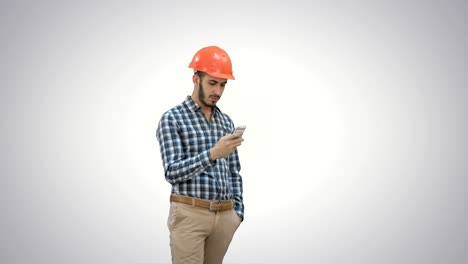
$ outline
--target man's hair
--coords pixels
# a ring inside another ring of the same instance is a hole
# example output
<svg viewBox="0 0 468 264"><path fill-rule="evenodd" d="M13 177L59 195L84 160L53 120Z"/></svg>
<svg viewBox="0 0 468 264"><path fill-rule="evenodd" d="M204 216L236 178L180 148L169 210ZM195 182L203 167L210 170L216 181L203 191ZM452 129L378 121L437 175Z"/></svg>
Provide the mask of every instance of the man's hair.
<svg viewBox="0 0 468 264"><path fill-rule="evenodd" d="M204 79L202 78L207 74L205 72L199 71L195 71L194 74L198 76L199 76L200 79Z"/></svg>

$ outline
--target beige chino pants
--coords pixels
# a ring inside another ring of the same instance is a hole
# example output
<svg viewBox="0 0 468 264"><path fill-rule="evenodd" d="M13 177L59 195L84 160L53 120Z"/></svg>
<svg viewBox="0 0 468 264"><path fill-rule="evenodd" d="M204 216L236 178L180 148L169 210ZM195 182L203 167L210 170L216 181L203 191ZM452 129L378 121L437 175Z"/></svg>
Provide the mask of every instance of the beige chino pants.
<svg viewBox="0 0 468 264"><path fill-rule="evenodd" d="M236 214L234 209L216 212L212 212L207 209L197 207L177 202L171 202L168 220L168 226L170 233L170 244L173 264L221 264L234 234L241 222L241 218Z"/></svg>

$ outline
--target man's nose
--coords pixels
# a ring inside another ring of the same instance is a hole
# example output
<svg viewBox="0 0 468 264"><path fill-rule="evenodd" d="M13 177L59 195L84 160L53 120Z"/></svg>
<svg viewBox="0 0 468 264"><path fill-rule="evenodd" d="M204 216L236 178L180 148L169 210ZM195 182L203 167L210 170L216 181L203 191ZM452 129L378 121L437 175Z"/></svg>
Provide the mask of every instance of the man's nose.
<svg viewBox="0 0 468 264"><path fill-rule="evenodd" d="M214 91L218 94L220 94L224 88L221 84L217 83L219 84L214 85Z"/></svg>

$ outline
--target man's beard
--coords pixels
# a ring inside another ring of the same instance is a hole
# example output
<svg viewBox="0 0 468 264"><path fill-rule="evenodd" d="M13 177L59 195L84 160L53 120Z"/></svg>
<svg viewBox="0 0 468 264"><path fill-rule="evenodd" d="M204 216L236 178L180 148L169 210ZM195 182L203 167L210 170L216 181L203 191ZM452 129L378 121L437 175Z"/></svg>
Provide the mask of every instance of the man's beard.
<svg viewBox="0 0 468 264"><path fill-rule="evenodd" d="M201 103L208 107L212 107L216 105L216 102L212 102L208 101L205 100L205 94L203 90L203 87L200 81L199 86L199 92L198 90L199 95L199 99Z"/></svg>

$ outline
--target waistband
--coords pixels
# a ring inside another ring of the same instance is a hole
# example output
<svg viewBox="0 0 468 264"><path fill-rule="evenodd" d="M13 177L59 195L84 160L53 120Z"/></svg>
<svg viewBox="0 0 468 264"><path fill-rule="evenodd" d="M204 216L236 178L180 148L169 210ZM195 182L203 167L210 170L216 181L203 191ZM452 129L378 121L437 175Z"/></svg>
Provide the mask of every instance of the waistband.
<svg viewBox="0 0 468 264"><path fill-rule="evenodd" d="M182 203L190 205L197 207L208 209L210 211L214 212L228 210L234 208L234 201L232 200L209 200L196 198L192 197L173 194L171 194L170 201Z"/></svg>

